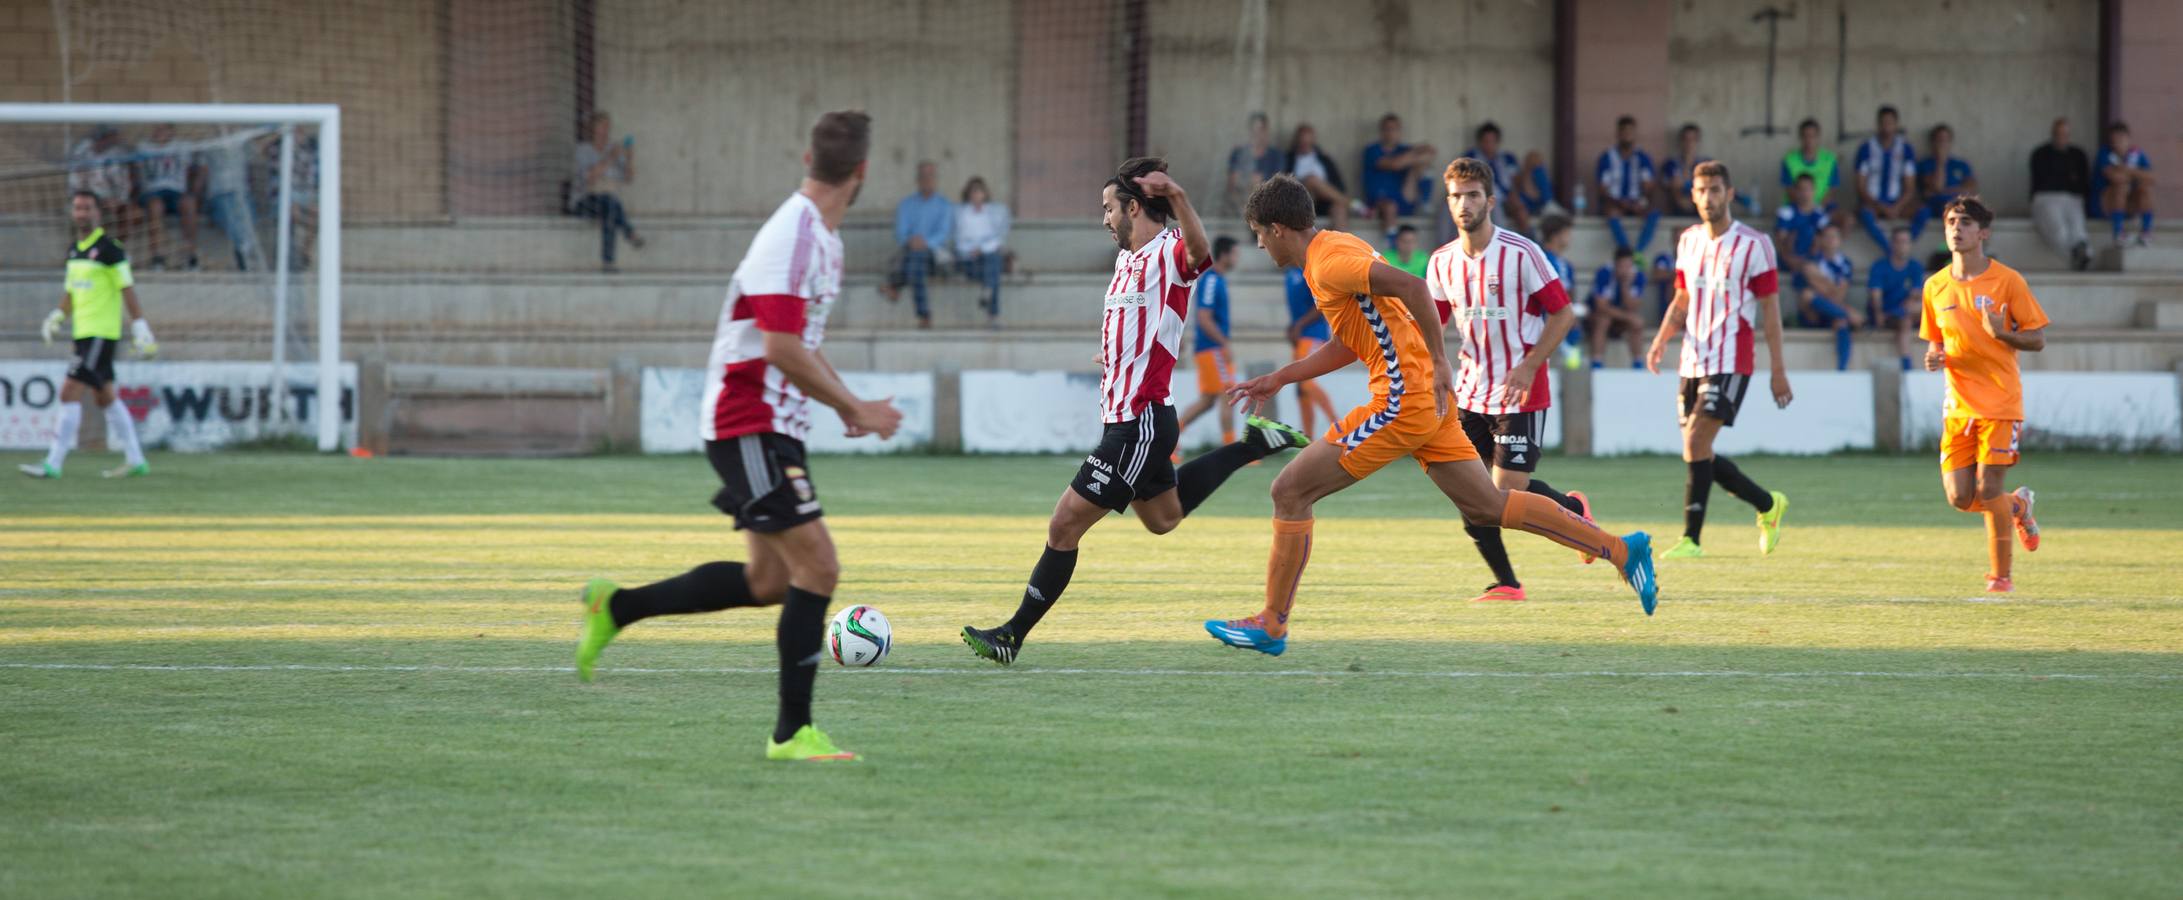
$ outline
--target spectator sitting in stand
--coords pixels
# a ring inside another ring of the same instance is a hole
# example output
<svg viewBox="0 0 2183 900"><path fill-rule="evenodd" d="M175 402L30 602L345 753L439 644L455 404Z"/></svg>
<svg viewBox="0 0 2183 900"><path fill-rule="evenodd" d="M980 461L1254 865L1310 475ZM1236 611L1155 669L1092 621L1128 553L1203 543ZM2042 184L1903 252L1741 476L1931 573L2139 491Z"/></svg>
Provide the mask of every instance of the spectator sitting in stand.
<svg viewBox="0 0 2183 900"><path fill-rule="evenodd" d="M2067 118L2056 118L2050 128L2050 141L2033 150L2030 161L2031 206L2034 222L2043 239L2057 252L2068 255L2073 268L2081 271L2089 267L2091 259L2086 218L2087 200L2091 193L2090 162L2084 151L2070 143L2069 124Z"/></svg>
<svg viewBox="0 0 2183 900"><path fill-rule="evenodd" d="M594 111L590 118L590 140L577 143L574 153L574 174L572 180L572 195L577 197L573 210L582 217L598 219L601 236L601 271L616 272L616 235L624 235L632 246L640 249L646 244L630 222L617 191L634 180L633 136L625 135L619 143L613 142L611 118L605 111Z"/></svg>
<svg viewBox="0 0 2183 900"><path fill-rule="evenodd" d="M1005 244L1010 224L1009 213L1005 205L991 201L988 186L982 177L972 176L961 191L961 204L956 207L953 234L958 267L963 274L983 286L979 307L988 313L988 326L998 328L1000 284L1005 262Z"/></svg>
<svg viewBox="0 0 2183 900"><path fill-rule="evenodd" d="M1923 200L1912 219L1909 228L1909 237L1914 244L1922 235L1922 230L1931 219L1942 216L1945 207L1958 197L1978 194L1978 183L1972 167L1967 161L1953 155L1953 129L1945 124L1937 124L1929 131L1929 155L1918 163L1918 174Z"/></svg>
<svg viewBox="0 0 2183 900"><path fill-rule="evenodd" d="M935 162L925 160L918 163L916 170L916 191L899 202L896 210L894 234L899 250L898 264L880 290L890 302L899 301L901 287L908 285L911 289L919 329L930 329L931 318L927 283L937 260L937 254L947 247L954 220L952 204L937 192L937 171Z"/></svg>
<svg viewBox="0 0 2183 900"><path fill-rule="evenodd" d="M1892 328L1895 332L1900 364L1904 372L1912 369L1911 343L1922 315L1923 286L1928 273L1913 257L1913 237L1909 229L1897 228L1890 235L1890 255L1873 263L1868 274L1869 315L1876 328Z"/></svg>
<svg viewBox="0 0 2183 900"><path fill-rule="evenodd" d="M1249 118L1250 141L1233 147L1228 159L1226 192L1224 202L1229 212L1240 213L1242 200L1259 184L1283 170L1284 154L1270 144L1269 121L1264 112L1253 112Z"/></svg>
<svg viewBox="0 0 2183 900"><path fill-rule="evenodd" d="M1540 247L1560 284L1572 285L1576 284L1574 268L1567 259L1567 250L1571 239L1572 223L1565 215L1550 213L1540 219L1538 229ZM1577 320L1560 349L1564 369L1576 370L1582 363L1582 349L1586 337L1584 324L1589 314L1589 305L1582 297L1572 296L1571 301Z"/></svg>
<svg viewBox="0 0 2183 900"><path fill-rule="evenodd" d="M1646 277L1630 247L1616 248L1613 264L1598 269L1590 296L1589 320L1586 327L1592 369L1603 368L1608 342L1617 337L1625 340L1633 369L1643 369L1647 345L1645 302Z"/></svg>
<svg viewBox="0 0 2183 900"><path fill-rule="evenodd" d="M1781 166L1780 185L1784 190L1792 189L1799 176L1810 176L1814 184L1813 198L1823 208L1833 208L1832 192L1840 186L1838 157L1831 149L1821 146L1822 129L1817 120L1808 118L1799 125L1799 147L1786 153Z"/></svg>
<svg viewBox="0 0 2183 900"><path fill-rule="evenodd" d="M1515 198L1515 202L1503 202L1494 205L1495 224L1527 234L1531 231L1532 218L1536 210L1530 207L1519 187L1529 169L1502 145L1502 133L1495 123L1489 121L1480 125L1474 133L1474 145L1464 151L1463 156L1486 162L1494 176L1496 197ZM1448 219L1452 222L1453 216L1441 216Z"/></svg>
<svg viewBox="0 0 2183 900"><path fill-rule="evenodd" d="M1813 247L1819 232L1832 224L1831 209L1819 206L1814 197L1814 178L1809 172L1798 175L1790 187L1789 201L1777 210L1774 237L1780 269L1792 273L1800 273L1804 266L1814 260Z"/></svg>
<svg viewBox="0 0 2183 900"><path fill-rule="evenodd" d="M1416 227L1403 223L1394 232L1391 250L1387 257L1388 264L1400 270L1424 279L1431 253L1420 247L1420 236Z"/></svg>
<svg viewBox="0 0 2183 900"><path fill-rule="evenodd" d="M1378 219L1381 231L1391 245L1397 218L1411 215L1435 197L1434 180L1428 173L1438 154L1431 144L1408 145L1402 142L1402 120L1390 111L1379 122L1380 141L1365 148L1362 155L1363 165L1362 183L1365 202Z"/></svg>
<svg viewBox="0 0 2183 900"><path fill-rule="evenodd" d="M96 197L102 221L106 223L109 235L124 243L135 217L130 201L135 190L128 162L129 153L118 130L111 126L102 124L94 127L90 136L77 142L68 154L68 187L71 193L88 193Z"/></svg>
<svg viewBox="0 0 2183 900"><path fill-rule="evenodd" d="M1658 207L1664 211L1680 216L1696 216L1697 212L1692 199L1692 173L1698 165L1711 159L1700 150L1702 131L1696 123L1687 123L1678 132L1678 151L1660 166Z"/></svg>
<svg viewBox="0 0 2183 900"><path fill-rule="evenodd" d="M174 123L161 123L154 126L148 138L137 145L139 197L148 224L149 268L156 271L167 268L168 244L164 220L169 213L178 214L182 229L182 250L187 270L199 269L197 246L199 223L199 203L190 187L195 156L188 146L176 140Z"/></svg>
<svg viewBox="0 0 2183 900"><path fill-rule="evenodd" d="M1601 189L1600 212L1604 216L1617 246L1643 252L1651 243L1661 215L1651 203L1656 172L1649 154L1636 146L1637 122L1633 116L1624 115L1616 123L1616 143L1602 152L1596 166L1596 179ZM1632 243L1620 219L1624 216L1644 216L1644 223L1637 240Z"/></svg>
<svg viewBox="0 0 2183 900"><path fill-rule="evenodd" d="M1847 370L1852 355L1854 331L1863 326L1864 316L1852 308L1847 298L1854 279L1854 264L1842 250L1841 228L1830 222L1819 233L1815 259L1803 267L1803 284L1800 290L1799 323L1806 327L1834 329L1838 371Z"/></svg>
<svg viewBox="0 0 2183 900"><path fill-rule="evenodd" d="M1285 170L1305 186L1314 199L1316 214L1330 218L1332 230L1348 232L1350 201L1346 185L1332 157L1320 151L1313 126L1306 123L1297 125L1286 155Z"/></svg>
<svg viewBox="0 0 2183 900"><path fill-rule="evenodd" d="M1881 250L1887 249L1889 241L1882 222L1907 222L1918 206L1915 185L1917 158L1908 138L1900 132L1898 113L1894 107L1882 105L1877 112L1876 132L1860 146L1855 159L1859 200L1858 218L1866 233Z"/></svg>
<svg viewBox="0 0 2183 900"><path fill-rule="evenodd" d="M2123 243L2127 218L2133 215L2139 217L2139 231L2134 243L2141 247L2148 245L2154 217L2151 200L2154 179L2147 154L2132 143L2128 125L2118 121L2107 127L2107 140L2100 153L2096 172L2104 211L2112 224L2114 243L2119 246Z"/></svg>

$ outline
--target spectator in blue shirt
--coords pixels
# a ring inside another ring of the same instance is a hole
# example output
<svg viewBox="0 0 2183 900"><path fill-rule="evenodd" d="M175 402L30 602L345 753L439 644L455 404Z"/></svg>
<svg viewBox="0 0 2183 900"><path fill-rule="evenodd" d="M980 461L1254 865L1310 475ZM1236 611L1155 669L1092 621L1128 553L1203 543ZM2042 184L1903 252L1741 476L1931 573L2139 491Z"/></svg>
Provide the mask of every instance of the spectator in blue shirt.
<svg viewBox="0 0 2183 900"><path fill-rule="evenodd" d="M1653 238L1660 216L1650 199L1656 174L1651 157L1636 146L1637 123L1633 116L1624 115L1617 120L1615 145L1601 152L1596 169L1596 179L1601 189L1600 212L1607 218L1610 231L1618 247L1626 247L1642 253ZM1645 220L1637 241L1633 245L1621 221L1621 216L1644 216Z"/></svg>
<svg viewBox="0 0 2183 900"><path fill-rule="evenodd" d="M1653 258L1650 278L1655 294L1656 308L1665 311L1672 303L1675 284L1675 261L1670 253L1660 253Z"/></svg>
<svg viewBox="0 0 2183 900"><path fill-rule="evenodd" d="M2150 197L2154 182L2148 156L2133 144L2128 126L2119 120L2108 127L2106 144L2101 150L2094 170L2099 183L2095 189L2112 224L2114 241L2119 246L2123 241L2126 221L2129 215L2139 216L2140 228L2136 241L2137 246L2147 246L2154 216Z"/></svg>
<svg viewBox="0 0 2183 900"><path fill-rule="evenodd" d="M1566 289L1576 284L1574 268L1567 259L1568 246L1571 240L1572 222L1561 214L1548 214L1539 221L1537 242L1559 281ZM1578 319L1560 349L1565 369L1576 370L1582 363L1582 349L1585 345L1585 322L1589 315L1589 305L1586 298L1572 293L1569 299Z"/></svg>
<svg viewBox="0 0 2183 900"><path fill-rule="evenodd" d="M1978 183L1972 167L1967 161L1953 155L1953 129L1944 123L1934 126L1929 132L1929 154L1918 163L1919 181L1924 200L1910 222L1909 234L1913 244L1920 238L1924 227L1931 219L1942 216L1946 206L1958 197L1977 195Z"/></svg>
<svg viewBox="0 0 2183 900"><path fill-rule="evenodd" d="M1814 198L1815 179L1809 173L1798 175L1791 187L1788 201L1776 212L1774 234L1780 269L1793 274L1791 278L1799 280L1792 286L1801 287L1801 269L1813 259L1813 246L1820 231L1832 224L1831 211L1818 204Z"/></svg>
<svg viewBox="0 0 2183 900"><path fill-rule="evenodd" d="M1693 171L1698 164L1711 160L1700 149L1702 130L1694 123L1687 123L1678 132L1678 152L1663 162L1660 171L1660 196L1659 206L1662 210L1681 216L1696 216L1697 212L1692 197Z"/></svg>
<svg viewBox="0 0 2183 900"><path fill-rule="evenodd" d="M898 264L881 290L890 302L898 301L902 285L911 286L919 328L928 330L931 326L927 281L936 259L936 253L947 246L954 219L953 204L937 192L937 165L929 160L919 162L917 169L917 191L901 200L896 210L894 235L900 249Z"/></svg>
<svg viewBox="0 0 2183 900"><path fill-rule="evenodd" d="M1540 151L1531 149L1525 155L1521 164L1521 174L1514 195L1533 217L1561 211L1555 198L1554 187L1550 172Z"/></svg>
<svg viewBox="0 0 2183 900"><path fill-rule="evenodd" d="M1221 235L1213 240L1211 266L1196 282L1193 293L1194 361L1198 373L1199 398L1180 415L1180 429L1186 429L1207 411L1218 408L1223 445L1235 442L1234 411L1223 399L1225 391L1240 380L1230 339L1229 294L1225 275L1235 265L1237 241L1233 237Z"/></svg>
<svg viewBox="0 0 2183 900"><path fill-rule="evenodd" d="M1330 330L1300 267L1292 267L1285 271L1285 294L1290 317L1287 333L1295 361L1303 359L1331 340ZM1303 432L1317 435L1316 418L1322 412L1330 425L1339 421L1339 416L1329 396L1309 378L1296 383Z"/></svg>
<svg viewBox="0 0 2183 900"><path fill-rule="evenodd" d="M1616 250L1612 265L1599 268L1590 295L1587 335L1592 369L1602 369L1608 341L1617 337L1625 339L1630 355L1632 368L1643 369L1647 342L1645 332L1645 276L1631 248L1621 247Z"/></svg>
<svg viewBox="0 0 2183 900"><path fill-rule="evenodd" d="M1875 327L1894 329L1902 371L1910 371L1912 367L1910 351L1912 338L1922 316L1923 285L1928 274L1912 254L1914 238L1908 229L1896 228L1890 235L1890 255L1873 263L1868 276L1869 312Z"/></svg>
<svg viewBox="0 0 2183 900"><path fill-rule="evenodd" d="M1804 267L1804 285L1800 291L1799 321L1804 327L1830 328L1835 331L1837 370L1847 370L1850 361L1854 331L1863 325L1864 317L1852 308L1847 300L1854 277L1854 264L1841 249L1842 235L1840 227L1831 223L1821 230L1816 248L1816 258Z"/></svg>
<svg viewBox="0 0 2183 900"><path fill-rule="evenodd" d="M1479 126L1474 135L1474 144L1463 152L1462 157L1478 159L1487 163L1494 176L1496 197L1519 197L1518 184L1524 174L1523 166L1516 156L1503 147L1501 131L1495 123L1488 121ZM1513 228L1520 233L1530 233L1532 211L1522 202L1505 202L1494 205L1493 215L1497 225Z"/></svg>
<svg viewBox="0 0 2183 900"><path fill-rule="evenodd" d="M1402 120L1390 111L1379 122L1380 140L1363 151L1362 185L1365 202L1374 212L1390 245L1393 241L1397 218L1413 214L1433 197L1436 187L1429 170L1437 158L1437 150L1430 144L1410 145L1402 142Z"/></svg>
<svg viewBox="0 0 2183 900"><path fill-rule="evenodd" d="M1888 236L1881 222L1907 221L1918 206L1914 187L1917 168L1916 154L1907 137L1900 132L1898 112L1891 106L1883 106L1878 110L1876 132L1860 146L1854 161L1860 203L1858 216L1868 236L1883 250L1888 246Z"/></svg>

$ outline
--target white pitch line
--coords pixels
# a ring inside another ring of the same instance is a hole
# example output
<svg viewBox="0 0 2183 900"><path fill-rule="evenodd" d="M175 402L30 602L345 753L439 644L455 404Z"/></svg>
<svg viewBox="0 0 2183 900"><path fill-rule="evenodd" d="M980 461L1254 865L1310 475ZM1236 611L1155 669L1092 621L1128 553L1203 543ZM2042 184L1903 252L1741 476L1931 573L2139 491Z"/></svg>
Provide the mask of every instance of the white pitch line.
<svg viewBox="0 0 2183 900"><path fill-rule="evenodd" d="M1229 677L1467 679L1593 679L1634 678L1673 679L1724 678L1775 679L1921 679L2112 680L2183 681L2183 675L2002 672L1787 671L1775 672L1740 670L1511 672L1503 671L1465 671L1235 670L1044 668L1004 669L993 667L888 667L862 670L881 674L998 676L1003 675L1065 675L1103 677ZM0 662L0 670L191 672L457 673L470 674L569 674L576 670L563 666L353 665L309 664L123 664ZM599 669L604 674L719 675L775 675L779 669L766 667L620 667Z"/></svg>

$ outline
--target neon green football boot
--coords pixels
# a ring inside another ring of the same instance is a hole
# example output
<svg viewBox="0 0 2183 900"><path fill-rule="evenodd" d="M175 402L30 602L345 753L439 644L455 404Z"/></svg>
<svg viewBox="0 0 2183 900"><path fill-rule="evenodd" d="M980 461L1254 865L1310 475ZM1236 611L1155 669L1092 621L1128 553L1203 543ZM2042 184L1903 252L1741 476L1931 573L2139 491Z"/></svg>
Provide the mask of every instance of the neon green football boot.
<svg viewBox="0 0 2183 900"><path fill-rule="evenodd" d="M102 473L104 478L120 478L143 477L149 474L148 464L144 463L129 464L125 464L112 469L106 470Z"/></svg>
<svg viewBox="0 0 2183 900"><path fill-rule="evenodd" d="M808 724L799 729L787 742L774 742L769 739L766 751L766 758L771 761L801 761L806 762L857 761L861 758L855 753L842 750L833 744L827 736L813 725Z"/></svg>
<svg viewBox="0 0 2183 900"><path fill-rule="evenodd" d="M1697 559L1704 557L1704 551L1699 543L1686 535L1675 545L1662 555L1662 559Z"/></svg>
<svg viewBox="0 0 2183 900"><path fill-rule="evenodd" d="M576 670L581 681L588 682L593 680L594 668L600 653L617 636L619 629L615 624L609 608L609 602L618 589L617 584L602 578L594 578L586 584L580 596L585 608L584 632L576 654Z"/></svg>
<svg viewBox="0 0 2183 900"><path fill-rule="evenodd" d="M1775 549L1780 539L1781 524L1789 502L1785 495L1778 491L1771 491L1772 505L1769 511L1757 514L1757 524L1760 530L1759 546L1762 554L1771 554Z"/></svg>

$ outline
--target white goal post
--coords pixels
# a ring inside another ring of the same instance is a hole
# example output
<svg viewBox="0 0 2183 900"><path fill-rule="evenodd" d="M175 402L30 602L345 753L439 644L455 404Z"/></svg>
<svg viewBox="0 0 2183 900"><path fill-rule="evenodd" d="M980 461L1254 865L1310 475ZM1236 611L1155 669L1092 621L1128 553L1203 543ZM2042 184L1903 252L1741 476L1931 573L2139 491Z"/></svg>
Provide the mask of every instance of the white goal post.
<svg viewBox="0 0 2183 900"><path fill-rule="evenodd" d="M319 217L314 258L317 273L318 325L318 396L323 412L318 416L316 440L318 450L326 453L340 449L341 347L341 156L340 107L328 104L190 104L0 103L0 125L43 123L68 124L176 124L277 126L308 126L317 128ZM285 294L289 262L291 179L286 171L293 165L293 132L282 131L279 219L275 260L277 295ZM280 373L285 362L286 298L278 295L275 306L274 383L276 392L286 384Z"/></svg>

